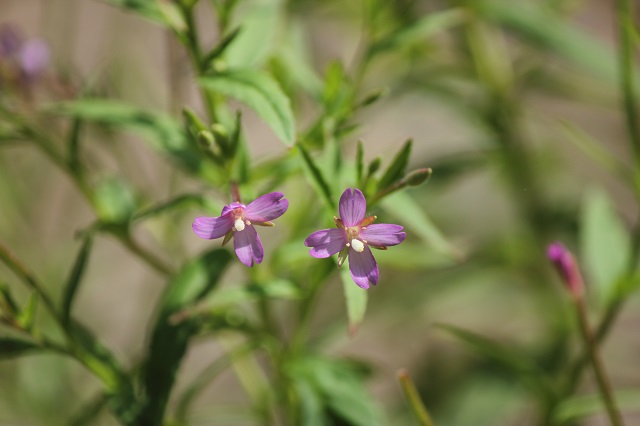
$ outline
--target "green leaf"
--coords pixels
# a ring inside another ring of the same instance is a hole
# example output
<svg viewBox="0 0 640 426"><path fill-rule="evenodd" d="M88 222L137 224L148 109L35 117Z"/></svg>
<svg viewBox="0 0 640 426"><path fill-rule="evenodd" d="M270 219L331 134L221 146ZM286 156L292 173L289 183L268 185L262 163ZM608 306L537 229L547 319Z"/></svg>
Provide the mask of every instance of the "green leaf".
<svg viewBox="0 0 640 426"><path fill-rule="evenodd" d="M15 357L20 356L29 352L36 350L42 350L42 348L35 344L27 341L6 337L0 337L0 359L6 359Z"/></svg>
<svg viewBox="0 0 640 426"><path fill-rule="evenodd" d="M406 193L397 192L385 198L380 202L387 213L392 216L398 219L399 223L407 228L408 232L415 233L439 252L457 260L462 256L445 238L418 204Z"/></svg>
<svg viewBox="0 0 640 426"><path fill-rule="evenodd" d="M582 395L563 400L553 412L553 424L561 425L568 424L574 424L584 419L605 413L606 409L603 403L601 394L595 394L591 395ZM640 410L640 389L627 389L614 392L614 398L619 408L622 410L631 412Z"/></svg>
<svg viewBox="0 0 640 426"><path fill-rule="evenodd" d="M113 100L84 98L72 101L50 104L44 110L52 114L68 116L84 120L134 132L143 137L154 149L168 156L188 172L213 180L217 175L212 162L207 162L200 149L188 140L181 124L169 116L144 110L129 104Z"/></svg>
<svg viewBox="0 0 640 426"><path fill-rule="evenodd" d="M77 256L71 272L64 289L62 307L62 317L65 327L69 322L71 315L73 301L82 280L85 269L88 262L93 241L93 237L92 233L87 233L82 246Z"/></svg>
<svg viewBox="0 0 640 426"><path fill-rule="evenodd" d="M131 188L124 182L117 178L107 178L98 184L93 195L93 199L99 218L103 223L112 224L123 224L129 221L135 209L135 197Z"/></svg>
<svg viewBox="0 0 640 426"><path fill-rule="evenodd" d="M170 318L173 314L195 303L203 298L215 287L230 261L232 257L226 249L215 249L204 254L184 266L175 278L171 280L162 300L160 313L156 321L149 346L147 358L144 364L142 379L146 396L146 401L137 420L138 424L161 424L171 391L181 362L186 352L190 340L197 329L189 320L175 324L171 323Z"/></svg>
<svg viewBox="0 0 640 426"><path fill-rule="evenodd" d="M208 68L214 60L221 56L236 38L240 32L241 28L239 27L233 30L223 37L221 41L203 58L202 63L204 69L208 69Z"/></svg>
<svg viewBox="0 0 640 426"><path fill-rule="evenodd" d="M225 56L225 60L229 67L236 68L255 67L261 65L269 55L276 42L276 36L279 26L284 24L281 13L282 3L278 1L268 2L252 2L251 6L245 9L245 13L241 16L240 25L240 33L232 44L226 49Z"/></svg>
<svg viewBox="0 0 640 426"><path fill-rule="evenodd" d="M326 203L328 208L332 211L336 209L333 199L330 187L323 175L320 169L316 164L304 146L300 144L296 144L296 146L301 155L305 168L309 173L311 177L311 182L316 190Z"/></svg>
<svg viewBox="0 0 640 426"><path fill-rule="evenodd" d="M464 22L467 16L463 9L449 9L447 10L431 13L419 19L410 25L402 28L374 43L367 54L371 57L384 52L392 51L396 51L400 48L417 43L423 43L427 39Z"/></svg>
<svg viewBox="0 0 640 426"><path fill-rule="evenodd" d="M355 166L356 168L356 182L359 187L362 186L364 174L364 143L360 140L357 145L356 160Z"/></svg>
<svg viewBox="0 0 640 426"><path fill-rule="evenodd" d="M358 287L354 282L346 265L344 265L340 270L340 275L343 287L347 310L347 314L349 322L349 335L355 335L359 326L362 322L365 316L368 297L367 290Z"/></svg>
<svg viewBox="0 0 640 426"><path fill-rule="evenodd" d="M299 420L301 426L326 426L327 420L324 411L322 397L308 380L303 378L293 377L293 386L298 396L300 411L300 416Z"/></svg>
<svg viewBox="0 0 640 426"><path fill-rule="evenodd" d="M408 165L412 147L412 140L408 140L394 158L392 162L379 180L377 188L380 191L385 189L401 179L405 174Z"/></svg>
<svg viewBox="0 0 640 426"><path fill-rule="evenodd" d="M161 23L165 22L163 15L157 5L155 0L102 0L102 1L118 7L125 8L139 14L144 17L156 22Z"/></svg>
<svg viewBox="0 0 640 426"><path fill-rule="evenodd" d="M143 220L157 216L172 211L176 208L193 204L199 206L203 206L205 202L200 194L182 194L171 199L165 202L160 203L145 209L140 210L133 215L132 220L135 221Z"/></svg>
<svg viewBox="0 0 640 426"><path fill-rule="evenodd" d="M295 139L295 122L289 99L277 83L266 73L254 70L243 69L239 70L231 70L200 78L199 82L201 86L209 90L234 98L252 108L272 129L276 135L287 145L291 146Z"/></svg>
<svg viewBox="0 0 640 426"><path fill-rule="evenodd" d="M17 321L20 326L26 330L32 330L35 321L39 297L38 293L32 293L27 301L26 305L17 318Z"/></svg>
<svg viewBox="0 0 640 426"><path fill-rule="evenodd" d="M437 327L447 332L467 345L477 353L500 365L507 372L512 373L515 377L519 379L532 390L544 397L551 395L552 391L546 376L542 370L528 357L526 352L517 350L512 346L507 346L474 333L452 325L441 324L437 324Z"/></svg>
<svg viewBox="0 0 640 426"><path fill-rule="evenodd" d="M204 302L202 307L206 309L236 306L245 302L251 302L266 298L289 299L297 299L301 296L299 287L292 282L284 279L274 279L259 283L250 283L248 286L223 289L214 293Z"/></svg>
<svg viewBox="0 0 640 426"><path fill-rule="evenodd" d="M501 1L475 1L473 5L481 16L510 30L515 34L538 48L554 52L597 76L605 79L611 83L617 82L617 63L614 51L597 38L573 25L569 21L551 13L543 7L533 3Z"/></svg>
<svg viewBox="0 0 640 426"><path fill-rule="evenodd" d="M631 252L631 245L628 231L614 209L608 197L602 190L592 189L586 192L582 208L580 240L581 246L582 262L596 290L598 298L601 302L609 303L619 295L618 281L622 278L629 263Z"/></svg>
<svg viewBox="0 0 640 426"><path fill-rule="evenodd" d="M330 414L343 420L346 424L354 426L374 426L383 424L382 414L371 397L367 392L363 383L364 377L360 367L353 363L340 360L333 360L317 357L297 360L291 368L290 374L299 380L304 378L323 399L326 411Z"/></svg>

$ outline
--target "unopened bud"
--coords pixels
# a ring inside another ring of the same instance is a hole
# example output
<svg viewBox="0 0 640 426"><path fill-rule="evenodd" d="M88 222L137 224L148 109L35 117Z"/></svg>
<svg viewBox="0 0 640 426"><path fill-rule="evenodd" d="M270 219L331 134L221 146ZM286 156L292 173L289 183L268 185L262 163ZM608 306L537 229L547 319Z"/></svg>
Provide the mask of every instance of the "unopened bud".
<svg viewBox="0 0 640 426"><path fill-rule="evenodd" d="M406 185L411 186L419 186L425 182L431 177L432 173L432 168L421 168L423 169L418 169L411 172L406 175L402 180Z"/></svg>
<svg viewBox="0 0 640 426"><path fill-rule="evenodd" d="M386 88L380 88L370 93L360 102L360 106L364 107L369 105L375 102L379 99L384 96L388 93L388 89Z"/></svg>
<svg viewBox="0 0 640 426"><path fill-rule="evenodd" d="M214 142L214 137L212 133L207 130L200 130L202 131L198 132L197 139L199 144L204 148L209 148Z"/></svg>
<svg viewBox="0 0 640 426"><path fill-rule="evenodd" d="M554 242L548 246L547 253L548 259L552 262L571 294L578 298L583 296L583 283L581 275L574 257L570 251L560 242Z"/></svg>

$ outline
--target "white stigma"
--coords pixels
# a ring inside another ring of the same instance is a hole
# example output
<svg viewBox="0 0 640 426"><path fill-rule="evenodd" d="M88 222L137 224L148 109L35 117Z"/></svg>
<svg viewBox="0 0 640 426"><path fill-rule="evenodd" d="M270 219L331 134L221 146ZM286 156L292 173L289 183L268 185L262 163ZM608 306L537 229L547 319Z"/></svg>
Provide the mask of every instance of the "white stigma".
<svg viewBox="0 0 640 426"><path fill-rule="evenodd" d="M234 223L234 227L236 230L237 231L243 231L245 228L245 224L243 220L239 218L237 219L236 219Z"/></svg>
<svg viewBox="0 0 640 426"><path fill-rule="evenodd" d="M357 239L352 239L351 241L351 245L353 249L357 252L363 252L364 248L364 246L363 242Z"/></svg>

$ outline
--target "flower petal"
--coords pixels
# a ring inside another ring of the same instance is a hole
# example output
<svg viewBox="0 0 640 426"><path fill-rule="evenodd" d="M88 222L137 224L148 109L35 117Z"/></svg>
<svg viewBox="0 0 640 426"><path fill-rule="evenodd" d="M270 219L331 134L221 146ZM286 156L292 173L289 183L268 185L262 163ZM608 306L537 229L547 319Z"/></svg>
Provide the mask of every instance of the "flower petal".
<svg viewBox="0 0 640 426"><path fill-rule="evenodd" d="M197 217L192 224L192 228L195 234L201 238L208 239L215 239L223 236L232 229L233 223L230 216L226 215L227 216L215 217Z"/></svg>
<svg viewBox="0 0 640 426"><path fill-rule="evenodd" d="M243 204L236 202L234 202L229 205L224 206L221 212L221 216L222 216L231 211L236 209L237 208L242 208L246 209L246 206Z"/></svg>
<svg viewBox="0 0 640 426"><path fill-rule="evenodd" d="M234 232L234 247L236 254L241 262L251 268L255 263L260 264L264 257L264 252L263 247L254 226L248 224L243 231L238 231Z"/></svg>
<svg viewBox="0 0 640 426"><path fill-rule="evenodd" d="M288 200L283 198L284 194L277 192L273 192L261 196L247 205L245 212L245 217L251 221L262 222L266 222L277 218L284 214L288 207Z"/></svg>
<svg viewBox="0 0 640 426"><path fill-rule="evenodd" d="M343 229L333 228L313 232L305 241L304 244L308 247L313 247L310 251L311 256L318 258L327 258L343 249L346 245L347 241L346 233Z"/></svg>
<svg viewBox="0 0 640 426"><path fill-rule="evenodd" d="M356 226L364 219L366 211L366 201L362 192L356 188L347 188L343 193L340 199L339 208L340 217L346 227Z"/></svg>
<svg viewBox="0 0 640 426"><path fill-rule="evenodd" d="M366 241L370 245L383 247L392 246L402 243L406 237L406 233L402 232L403 228L402 226L393 224L372 224L363 229L359 232L359 236Z"/></svg>
<svg viewBox="0 0 640 426"><path fill-rule="evenodd" d="M358 286L364 289L368 289L372 285L377 285L379 274L378 266L368 246L367 245L361 253L351 249L349 251L349 267L352 278Z"/></svg>

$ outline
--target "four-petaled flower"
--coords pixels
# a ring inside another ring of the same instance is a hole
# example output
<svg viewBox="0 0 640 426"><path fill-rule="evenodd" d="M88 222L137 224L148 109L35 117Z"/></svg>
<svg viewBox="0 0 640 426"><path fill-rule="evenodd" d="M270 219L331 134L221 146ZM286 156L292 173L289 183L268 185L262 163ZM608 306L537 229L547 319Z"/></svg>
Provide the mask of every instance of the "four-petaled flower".
<svg viewBox="0 0 640 426"><path fill-rule="evenodd" d="M326 258L339 252L338 264L340 268L348 255L351 275L355 283L360 287L366 289L373 285L377 284L379 276L378 266L369 247L381 249L402 243L406 236L402 226L393 224L372 224L377 217L373 216L365 217L366 209L366 201L362 192L358 189L348 188L341 196L339 204L340 218L334 217L337 228L320 230L311 234L303 243L308 247L312 247L310 254L317 258Z"/></svg>
<svg viewBox="0 0 640 426"><path fill-rule="evenodd" d="M279 217L285 213L288 207L288 200L284 198L284 194L277 192L273 192L261 196L247 205L235 202L223 208L220 217L197 217L192 224L192 228L196 235L205 239L216 239L224 236L223 246L233 237L235 251L240 261L248 267L252 267L255 263L260 264L264 257L263 246L253 225L268 226L275 226L270 221Z"/></svg>

